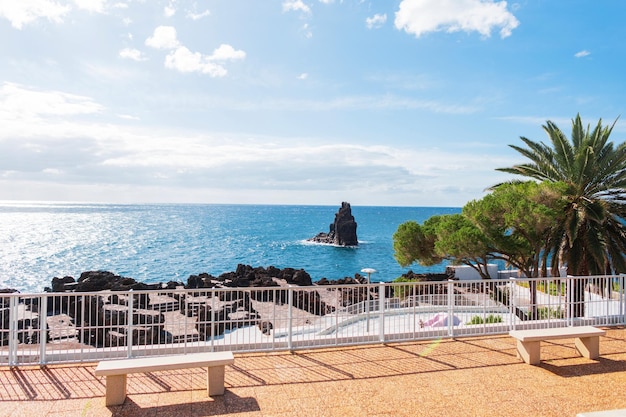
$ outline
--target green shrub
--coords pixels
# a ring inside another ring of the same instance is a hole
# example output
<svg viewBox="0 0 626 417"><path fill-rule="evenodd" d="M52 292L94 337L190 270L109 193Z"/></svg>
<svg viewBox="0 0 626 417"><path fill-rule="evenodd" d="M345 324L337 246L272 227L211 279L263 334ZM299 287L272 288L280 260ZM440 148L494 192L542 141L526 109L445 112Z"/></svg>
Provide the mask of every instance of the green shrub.
<svg viewBox="0 0 626 417"><path fill-rule="evenodd" d="M414 286L410 285L412 283L419 282L422 280L418 278L410 278L405 276L401 276L394 279L392 283L399 283L397 284L407 283L407 285L392 285L393 291L393 297L404 298L414 295Z"/></svg>
<svg viewBox="0 0 626 417"><path fill-rule="evenodd" d="M549 282L547 288L546 287L546 282L542 281L538 283L538 290L545 293L555 296L557 295L561 295L565 294L565 283L560 283L560 285L559 285L555 282Z"/></svg>
<svg viewBox="0 0 626 417"><path fill-rule="evenodd" d="M565 313L564 310L562 310L560 306L556 308L544 307L538 307L537 310L537 319L542 319L555 318L560 319L565 317Z"/></svg>
<svg viewBox="0 0 626 417"><path fill-rule="evenodd" d="M547 281L536 281L536 287L538 291L555 296L565 294L565 284L566 283L562 282L558 284L556 282L552 281L548 283ZM517 282L515 283L521 287L530 288L530 282Z"/></svg>
<svg viewBox="0 0 626 417"><path fill-rule="evenodd" d="M482 324L486 323L488 324L499 323L503 323L503 318L501 317L503 316L490 314L491 315L489 315L483 319L483 317L478 315L473 316L470 322L469 322L465 324L472 325Z"/></svg>
<svg viewBox="0 0 626 417"><path fill-rule="evenodd" d="M419 282L419 279L412 279L405 276L399 276L393 280L394 283L413 282Z"/></svg>

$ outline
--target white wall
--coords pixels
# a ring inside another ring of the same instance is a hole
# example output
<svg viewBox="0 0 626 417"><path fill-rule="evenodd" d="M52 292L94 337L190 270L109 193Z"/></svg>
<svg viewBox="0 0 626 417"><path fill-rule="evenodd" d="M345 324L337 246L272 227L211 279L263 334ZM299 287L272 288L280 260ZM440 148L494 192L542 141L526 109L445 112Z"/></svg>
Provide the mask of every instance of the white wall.
<svg viewBox="0 0 626 417"><path fill-rule="evenodd" d="M508 270L498 271L498 273L497 278L501 279L505 279L513 277L516 278L525 278L525 275L519 273L519 270L515 269L511 269L513 270ZM562 277L566 277L567 275L567 268L562 266L559 270L559 276ZM551 276L550 271L548 268L548 276Z"/></svg>
<svg viewBox="0 0 626 417"><path fill-rule="evenodd" d="M518 269L504 270L498 271L498 265L494 264L488 264L488 271L492 279L506 279L511 277L520 278L525 278L525 275L519 273ZM455 273L455 278L461 280L478 280L482 279L476 270L466 265L461 265L459 266L453 266ZM567 277L567 267L561 267L559 271L560 273L560 277Z"/></svg>
<svg viewBox="0 0 626 417"><path fill-rule="evenodd" d="M460 266L454 266L455 274L455 278L461 280L478 280L483 279L476 270L466 265ZM491 278L498 278L498 265L494 264L488 264L487 268Z"/></svg>

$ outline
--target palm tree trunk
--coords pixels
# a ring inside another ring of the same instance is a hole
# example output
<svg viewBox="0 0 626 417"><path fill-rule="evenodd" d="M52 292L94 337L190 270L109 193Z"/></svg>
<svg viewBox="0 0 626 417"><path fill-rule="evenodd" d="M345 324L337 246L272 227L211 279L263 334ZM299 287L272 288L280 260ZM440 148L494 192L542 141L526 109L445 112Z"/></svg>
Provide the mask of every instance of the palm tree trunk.
<svg viewBox="0 0 626 417"><path fill-rule="evenodd" d="M584 254L583 256L583 261L579 263L579 271L570 271L570 267L568 263L568 274L571 278L571 289L568 294L568 302L570 305L571 316L574 318L584 317L585 313L585 288L588 280L582 277L588 275L587 264Z"/></svg>
<svg viewBox="0 0 626 417"><path fill-rule="evenodd" d="M530 281L530 305L531 307L530 316L532 320L536 320L537 318L537 285L537 281Z"/></svg>
<svg viewBox="0 0 626 417"><path fill-rule="evenodd" d="M575 318L584 317L585 313L585 306L584 302L586 281L581 279L577 278L573 280L572 296L573 294L572 316Z"/></svg>

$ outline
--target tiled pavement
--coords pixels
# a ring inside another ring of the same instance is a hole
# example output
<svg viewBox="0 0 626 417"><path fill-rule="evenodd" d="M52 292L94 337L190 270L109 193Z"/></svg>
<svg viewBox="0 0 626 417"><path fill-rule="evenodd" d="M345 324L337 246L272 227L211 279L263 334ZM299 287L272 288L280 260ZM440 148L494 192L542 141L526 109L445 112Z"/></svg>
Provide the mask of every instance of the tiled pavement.
<svg viewBox="0 0 626 417"><path fill-rule="evenodd" d="M578 357L571 339L543 342L541 366L526 365L516 357L514 340L505 335L367 346L262 354L235 354L235 365L226 368L226 394L221 397L206 397L205 371L201 369L171 371L128 375L128 398L123 406L105 407L104 402L104 378L94 377L94 364L19 368L0 368L0 416L142 416L206 416L223 415L242 416L496 416L574 416L580 412L626 408L626 329L612 327L600 341L600 359L592 360Z"/></svg>

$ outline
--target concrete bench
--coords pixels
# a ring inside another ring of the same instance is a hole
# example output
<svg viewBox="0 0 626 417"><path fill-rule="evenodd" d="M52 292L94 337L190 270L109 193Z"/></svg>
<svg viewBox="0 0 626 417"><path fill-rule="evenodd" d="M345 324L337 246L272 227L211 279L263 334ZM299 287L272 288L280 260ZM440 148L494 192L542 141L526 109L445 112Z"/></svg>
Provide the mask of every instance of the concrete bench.
<svg viewBox="0 0 626 417"><path fill-rule="evenodd" d="M614 410L609 410L592 412L580 413L575 416L577 417L622 417L626 416L626 409L616 409Z"/></svg>
<svg viewBox="0 0 626 417"><path fill-rule="evenodd" d="M202 367L207 367L207 392L208 396L223 395L224 389L225 366L234 363L234 357L232 352L205 352L199 353L180 355L102 361L96 366L95 376L106 376L106 406L123 404L126 396L126 384L127 374Z"/></svg>
<svg viewBox="0 0 626 417"><path fill-rule="evenodd" d="M521 357L526 363L535 365L540 363L540 342L545 340L558 339L575 338L575 346L579 353L584 357L591 359L599 358L599 337L605 335L606 331L590 326L582 326L578 327L549 328L545 329L513 330L508 334L517 340L517 347L518 357Z"/></svg>

